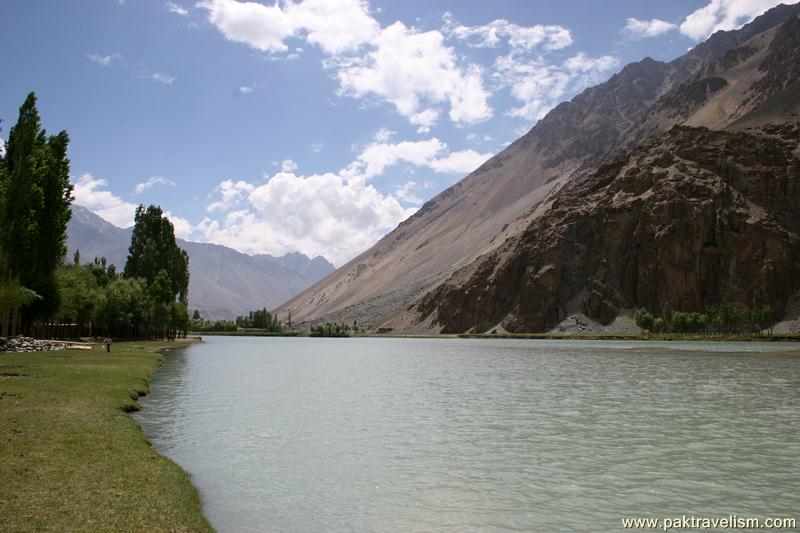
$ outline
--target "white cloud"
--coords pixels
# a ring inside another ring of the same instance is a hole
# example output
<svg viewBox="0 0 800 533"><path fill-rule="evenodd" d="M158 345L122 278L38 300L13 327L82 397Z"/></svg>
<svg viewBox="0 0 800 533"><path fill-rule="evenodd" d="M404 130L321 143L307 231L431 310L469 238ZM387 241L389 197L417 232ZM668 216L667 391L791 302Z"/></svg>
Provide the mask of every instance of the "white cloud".
<svg viewBox="0 0 800 533"><path fill-rule="evenodd" d="M143 182L136 184L135 189L135 194L140 194L147 190L156 186L168 186L173 187L176 185L175 182L167 178L160 176L154 176Z"/></svg>
<svg viewBox="0 0 800 533"><path fill-rule="evenodd" d="M413 213L415 209L403 207L401 203L419 205L422 200L412 192L420 187L416 182L409 182L389 194L380 193L368 181L383 173L387 167L401 163L424 167L440 173L467 173L491 156L471 151L449 152L447 145L435 138L423 141L404 141L395 143L375 142L365 147L355 160L340 171L306 176L295 174L296 166L289 159L283 162L281 170L262 184L225 180L216 188L221 198L208 206L209 213L220 211L225 213L222 219L205 218L194 230L207 241L226 245L245 252L281 254L297 250L314 255L321 254L340 264L371 245L387 232Z"/></svg>
<svg viewBox="0 0 800 533"><path fill-rule="evenodd" d="M620 65L618 58L609 55L597 57L588 57L584 52L580 52L571 57L564 62L564 67L571 72L597 74L603 73Z"/></svg>
<svg viewBox="0 0 800 533"><path fill-rule="evenodd" d="M298 3L290 2L280 4L266 5L254 2L241 2L234 0L204 0L197 6L208 10L208 20L220 30L228 40L246 44L255 49L266 52L279 53L289 51L285 40L291 37L304 37L308 42L318 45L327 54L336 54L356 49L373 38L379 30L377 22L369 15L367 3L357 0L306 0Z"/></svg>
<svg viewBox="0 0 800 533"><path fill-rule="evenodd" d="M402 201L414 205L421 205L424 200L412 192L420 187L415 181L409 181L404 184L395 190L395 196Z"/></svg>
<svg viewBox="0 0 800 533"><path fill-rule="evenodd" d="M167 210L164 214L170 221L173 224L175 236L184 240L188 240L194 229L188 220L174 215Z"/></svg>
<svg viewBox="0 0 800 533"><path fill-rule="evenodd" d="M431 161L429 165L435 172L446 173L465 174L475 170L491 156L491 154L482 154L470 149L456 152L452 152L447 156Z"/></svg>
<svg viewBox="0 0 800 533"><path fill-rule="evenodd" d="M376 142L382 143L387 141L398 132L391 130L385 127L381 127L375 135L374 138Z"/></svg>
<svg viewBox="0 0 800 533"><path fill-rule="evenodd" d="M443 35L437 31L421 32L398 21L382 30L379 36L371 42L373 47L365 56L342 58L326 62L329 68L333 68L340 85L340 94L361 98L369 96L376 96L394 105L399 114L407 118L415 125L430 127L437 121L439 111L436 107L443 104L450 104L449 118L455 123L473 123L485 120L493 115L488 103L489 94L483 86L481 71L477 64L462 68L453 49L445 45Z"/></svg>
<svg viewBox="0 0 800 533"><path fill-rule="evenodd" d="M359 98L373 97L391 104L413 124L425 132L438 121L442 106L449 106L449 118L458 124L479 122L493 116L488 101L489 94L483 86L482 73L478 65L461 65L453 49L444 45L444 36L438 31L422 32L398 22L382 29L377 21L370 15L367 3L361 0L308 0L267 5L233 0L204 0L197 5L208 11L208 19L229 40L246 44L255 49L274 54L289 54L288 38L298 38L319 46L328 57L324 64L339 82L339 94ZM298 47L295 53L278 57L291 60L303 49Z"/></svg>
<svg viewBox="0 0 800 533"><path fill-rule="evenodd" d="M317 143L310 145L311 152L314 153L320 153L322 149L322 144L318 143Z"/></svg>
<svg viewBox="0 0 800 533"><path fill-rule="evenodd" d="M102 55L93 53L91 54L86 54L85 57L90 60L102 66L108 66L115 60L120 58L121 56L118 54Z"/></svg>
<svg viewBox="0 0 800 533"><path fill-rule="evenodd" d="M658 19L642 20L631 17L627 19L626 24L622 31L625 36L634 39L638 39L654 37L658 36L678 28L676 24Z"/></svg>
<svg viewBox="0 0 800 533"><path fill-rule="evenodd" d="M253 92L253 87L249 86L240 86L238 89L239 92L243 94L249 94Z"/></svg>
<svg viewBox="0 0 800 533"><path fill-rule="evenodd" d="M498 57L495 63L495 71L493 75L500 85L510 87L511 94L523 104L508 111L506 115L519 117L534 121L543 117L547 112L558 104L569 91L576 91L601 81L608 72L619 65L618 59L612 56L590 57L580 51L559 65L545 63L542 58L524 58L512 54Z"/></svg>
<svg viewBox="0 0 800 533"><path fill-rule="evenodd" d="M373 143L367 146L348 168L350 173L361 175L368 180L383 173L386 167L402 162L406 162L419 166L429 166L432 161L436 159L437 155L446 149L447 145L435 137L425 141L404 141L396 143Z"/></svg>
<svg viewBox="0 0 800 533"><path fill-rule="evenodd" d="M448 11L443 17L445 22L443 30L447 36L464 41L468 46L478 48L496 48L505 40L512 48L530 51L541 46L545 50L556 50L564 48L572 44L573 40L571 33L567 28L557 25L548 25L520 26L503 19L498 19L481 26L465 26L456 22Z"/></svg>
<svg viewBox="0 0 800 533"><path fill-rule="evenodd" d="M716 31L737 29L765 11L783 2L790 3L794 2L783 0L712 0L705 6L698 9L686 17L680 28L681 33L697 41L703 40Z"/></svg>
<svg viewBox="0 0 800 533"><path fill-rule="evenodd" d="M502 19L497 19L483 25L469 26L458 23L450 13L446 13L442 30L448 38L460 41L473 48L504 48L507 52L495 58L490 75L493 90L507 89L520 105L507 111L505 115L521 117L531 121L538 120L570 94L601 81L607 72L619 65L618 59L612 56L590 57L582 52L574 53L564 61L559 53L557 62L551 59L554 53L573 44L573 38L569 29L559 25L543 25L521 26Z"/></svg>
<svg viewBox="0 0 800 533"><path fill-rule="evenodd" d="M174 76L171 76L160 73L154 73L146 75L140 76L145 79L149 79L158 83L168 85L172 85L176 79Z"/></svg>
<svg viewBox="0 0 800 533"><path fill-rule="evenodd" d="M246 182L241 180L234 182L229 179L220 183L214 191L220 193L220 200L212 203L207 206L207 211L210 212L227 210L240 204L253 190L254 186Z"/></svg>
<svg viewBox="0 0 800 533"><path fill-rule="evenodd" d="M474 170L493 155L488 153L481 154L472 150L449 152L447 144L434 137L430 139L421 141L404 141L396 143L372 143L365 148L353 163L348 166L346 170L349 174L362 176L366 179L370 179L383 173L387 167L403 162L420 167L427 167L438 173L466 174Z"/></svg>
<svg viewBox="0 0 800 533"><path fill-rule="evenodd" d="M253 48L263 51L276 52L283 52L289 49L283 41L294 33L294 28L283 9L277 4L269 6L253 2L239 2L231 0L210 0L196 4L200 7L208 10L208 20L218 28L228 40L247 44Z"/></svg>
<svg viewBox="0 0 800 533"><path fill-rule="evenodd" d="M169 11L171 12L185 17L189 15L188 9L172 2L168 1L166 5Z"/></svg>
<svg viewBox="0 0 800 533"><path fill-rule="evenodd" d="M97 179L87 173L80 176L74 184L74 203L85 207L116 226L124 228L133 226L136 205L125 201L107 190L108 182L102 179Z"/></svg>
<svg viewBox="0 0 800 533"><path fill-rule="evenodd" d="M292 159L286 159L281 162L281 171L287 173L293 172L297 170L298 166Z"/></svg>
<svg viewBox="0 0 800 533"><path fill-rule="evenodd" d="M266 183L254 188L248 197L248 204L246 208L229 212L222 221L206 218L196 228L206 241L229 246L248 253L270 253L276 255L298 250L309 255L323 255L340 265L361 250L365 249L414 212L414 208L403 208L394 197L384 195L362 180L352 179L332 173L304 176L281 172L271 177Z"/></svg>

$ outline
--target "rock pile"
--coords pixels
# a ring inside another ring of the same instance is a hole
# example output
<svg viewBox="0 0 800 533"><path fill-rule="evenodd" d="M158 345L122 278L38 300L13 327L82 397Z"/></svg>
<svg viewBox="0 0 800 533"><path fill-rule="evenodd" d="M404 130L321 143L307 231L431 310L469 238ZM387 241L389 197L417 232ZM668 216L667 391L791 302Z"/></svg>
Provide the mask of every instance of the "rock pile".
<svg viewBox="0 0 800 533"><path fill-rule="evenodd" d="M16 353L23 352L45 351L62 350L68 346L60 342L52 342L44 340L38 340L28 337L19 336L15 337L7 338L0 337L0 352L12 352Z"/></svg>

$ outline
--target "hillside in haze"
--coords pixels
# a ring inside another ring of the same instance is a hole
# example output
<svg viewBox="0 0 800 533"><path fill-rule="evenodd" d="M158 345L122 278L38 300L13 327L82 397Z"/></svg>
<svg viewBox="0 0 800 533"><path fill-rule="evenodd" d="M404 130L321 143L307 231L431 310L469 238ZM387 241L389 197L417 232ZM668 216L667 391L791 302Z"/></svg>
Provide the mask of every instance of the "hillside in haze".
<svg viewBox="0 0 800 533"><path fill-rule="evenodd" d="M189 308L200 310L204 317L211 319L229 318L265 307L271 309L318 281L334 270L334 266L320 256L311 259L300 253L289 253L282 257L274 257L270 255L247 255L226 247L212 244L191 242L177 239L177 244L188 252L190 261ZM104 257L120 271L124 268L131 236L131 228L118 228L81 206L72 206L73 214L68 226L68 259L79 249L83 263L90 261L95 257Z"/></svg>
<svg viewBox="0 0 800 533"><path fill-rule="evenodd" d="M471 174L430 201L366 252L278 308L282 314L290 310L297 321L351 320L408 331L484 331L495 326L513 331L546 330L578 312L607 325L626 309L666 303L692 311L728 300L750 305L771 305L781 313L797 286L798 245L796 221L798 176L797 115L799 111L800 6L777 6L737 31L718 32L683 56L667 63L648 58L628 65L607 81L556 107L529 132Z"/></svg>

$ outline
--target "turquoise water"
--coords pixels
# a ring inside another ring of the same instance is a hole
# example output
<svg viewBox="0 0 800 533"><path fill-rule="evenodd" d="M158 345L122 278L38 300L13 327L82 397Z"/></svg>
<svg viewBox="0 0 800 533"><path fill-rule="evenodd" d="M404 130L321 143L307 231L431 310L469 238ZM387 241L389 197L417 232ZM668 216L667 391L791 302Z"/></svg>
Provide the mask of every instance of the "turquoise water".
<svg viewBox="0 0 800 533"><path fill-rule="evenodd" d="M219 531L604 531L620 529L622 517L725 516L800 517L800 357L763 351L799 351L800 345L743 343L665 343L510 340L250 338L208 337L204 343L170 353L154 378L151 391L137 417L157 450L187 469L201 494L205 513Z"/></svg>

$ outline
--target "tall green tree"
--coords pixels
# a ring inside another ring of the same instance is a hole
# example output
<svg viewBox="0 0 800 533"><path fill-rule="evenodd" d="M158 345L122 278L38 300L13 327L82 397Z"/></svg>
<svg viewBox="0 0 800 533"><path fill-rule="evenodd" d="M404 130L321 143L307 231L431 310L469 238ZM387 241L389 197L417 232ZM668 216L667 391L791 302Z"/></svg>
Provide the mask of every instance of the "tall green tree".
<svg viewBox="0 0 800 533"><path fill-rule="evenodd" d="M39 298L28 299L29 303L23 305L26 322L50 318L58 309L58 293L55 272L66 251L66 226L71 214L70 208L72 188L69 179L69 161L66 156L69 138L65 130L49 138L42 126L36 106L36 95L32 91L20 108L18 121L10 130L5 154L0 160L0 259L0 287L20 286L37 294ZM10 325L16 324L17 307L15 301L3 300L0 304L0 319L3 333L7 333Z"/></svg>
<svg viewBox="0 0 800 533"><path fill-rule="evenodd" d="M161 270L165 270L172 298L176 297L182 302L186 302L188 294L189 271L188 266L188 254L176 245L173 225L164 215L160 207L151 205L145 209L142 204L136 210L134 227L124 272L124 277L140 277L145 279L149 285L153 283Z"/></svg>
<svg viewBox="0 0 800 533"><path fill-rule="evenodd" d="M136 210L134 227L124 272L125 278L141 278L147 287L148 309L148 318L150 333L159 337L176 335L180 331L186 332L188 322L188 313L187 308L189 274L187 253L176 245L173 225L164 215L160 207L152 205L146 208L141 205ZM176 300L181 309L175 307Z"/></svg>

